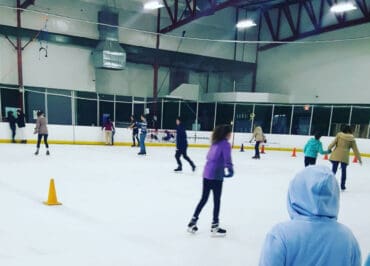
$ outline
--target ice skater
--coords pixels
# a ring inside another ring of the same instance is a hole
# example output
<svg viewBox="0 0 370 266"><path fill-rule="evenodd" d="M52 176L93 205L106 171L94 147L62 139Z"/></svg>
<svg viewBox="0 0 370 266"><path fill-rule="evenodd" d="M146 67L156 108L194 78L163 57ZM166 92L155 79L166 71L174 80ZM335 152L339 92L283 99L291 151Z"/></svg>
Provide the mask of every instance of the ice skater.
<svg viewBox="0 0 370 266"><path fill-rule="evenodd" d="M338 165L341 164L341 189L344 191L346 188L347 167L349 163L350 149L352 149L360 164L362 164L362 159L355 140L354 136L352 135L352 131L349 125L342 126L342 132L337 133L335 140L329 145L328 150L332 150L334 148L331 155L329 159L332 164L332 170L335 175L338 169Z"/></svg>
<svg viewBox="0 0 370 266"><path fill-rule="evenodd" d="M25 116L22 110L20 109L18 109L17 112L17 118L16 120L18 128L19 136L21 140L21 143L26 144L27 142L25 133L25 129L26 125Z"/></svg>
<svg viewBox="0 0 370 266"><path fill-rule="evenodd" d="M102 129L104 130L105 138L105 144L108 145L113 145L113 138L114 126L110 118L108 117L104 123Z"/></svg>
<svg viewBox="0 0 370 266"><path fill-rule="evenodd" d="M178 172L182 171L182 163L180 159L181 155L189 163L191 167L193 172L195 171L196 167L192 160L188 157L187 152L188 145L187 138L186 130L182 124L182 120L179 116L176 120L176 126L177 124L176 133L176 152L175 156L178 166L178 167L173 171Z"/></svg>
<svg viewBox="0 0 370 266"><path fill-rule="evenodd" d="M147 130L147 122L146 118L144 114L142 114L141 117L141 122L136 122L136 124L135 124L140 130L139 140L140 148L140 152L137 154L140 155L146 155L145 138L146 140Z"/></svg>
<svg viewBox="0 0 370 266"><path fill-rule="evenodd" d="M358 242L349 228L337 222L340 202L339 200L340 196L338 183L335 176L329 168L325 166L310 166L298 173L290 183L288 193L287 207L290 217L290 221L277 224L273 228L267 235L262 250L260 258L259 266L313 265L318 265L327 266L331 265L342 266L361 266L361 254Z"/></svg>
<svg viewBox="0 0 370 266"><path fill-rule="evenodd" d="M37 113L37 117L36 126L34 131L35 132L33 133L38 135L37 144L37 149L35 153L35 155L38 155L39 153L40 146L42 138L43 140L44 138L44 143L47 150L46 153L46 155L50 155L48 141L48 135L47 120L43 111L38 111Z"/></svg>
<svg viewBox="0 0 370 266"><path fill-rule="evenodd" d="M7 120L9 124L10 130L11 128L11 133L12 143L16 143L15 139L16 133L16 117L15 119L13 111L8 111L7 116Z"/></svg>
<svg viewBox="0 0 370 266"><path fill-rule="evenodd" d="M213 214L213 219L211 227L211 233L215 236L222 236L226 235L226 230L219 227L219 215L223 181L224 177L232 177L234 173L233 170L233 166L231 156L231 146L229 142L232 130L231 126L227 125L220 125L215 128L212 135L212 144L207 156L207 160L203 174L203 187L201 199L196 208L192 218L188 226L188 232L194 233L198 230L197 223L200 214L208 199L210 192L213 192L214 205ZM227 169L225 174L225 168Z"/></svg>
<svg viewBox="0 0 370 266"><path fill-rule="evenodd" d="M305 167L309 166L310 165L315 165L317 159L318 153L322 154L322 155L326 154L330 154L331 150L324 151L322 145L321 140L320 142L321 135L318 131L317 133L315 133L314 137L309 140L304 147L304 156L305 154L304 163Z"/></svg>
<svg viewBox="0 0 370 266"><path fill-rule="evenodd" d="M137 142L137 146L141 145L140 144L139 137L138 138L139 132L138 128L136 124L136 120L134 116L135 115L131 115L130 120L130 126L132 129L132 137L133 145L132 143L131 147L136 147L135 139Z"/></svg>
<svg viewBox="0 0 370 266"><path fill-rule="evenodd" d="M260 159L260 152L259 147L261 143L262 142L266 142L266 139L262 129L260 126L255 126L252 137L250 141L251 144L254 139L256 141L255 146L255 155L251 158L254 159Z"/></svg>

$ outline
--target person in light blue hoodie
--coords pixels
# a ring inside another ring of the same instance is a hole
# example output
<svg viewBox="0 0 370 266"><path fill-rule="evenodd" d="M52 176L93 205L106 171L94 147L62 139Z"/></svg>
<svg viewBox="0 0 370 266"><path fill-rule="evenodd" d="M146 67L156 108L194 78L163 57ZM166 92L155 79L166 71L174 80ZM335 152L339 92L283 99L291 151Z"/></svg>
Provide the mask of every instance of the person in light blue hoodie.
<svg viewBox="0 0 370 266"><path fill-rule="evenodd" d="M323 148L321 141L320 142L321 135L318 131L316 134L315 132L314 138L311 138L306 144L304 148L304 154L305 156L304 161L305 167L309 166L310 165L315 165L317 159L318 153L322 154L328 154L331 152L330 150L324 151Z"/></svg>
<svg viewBox="0 0 370 266"><path fill-rule="evenodd" d="M290 221L278 224L268 233L261 253L259 265L264 266L357 266L361 266L361 255L358 243L351 230L337 221L339 209L339 186L335 177L331 170L325 166L309 166L297 174L291 182L289 187L287 200L288 210L291 219Z"/></svg>

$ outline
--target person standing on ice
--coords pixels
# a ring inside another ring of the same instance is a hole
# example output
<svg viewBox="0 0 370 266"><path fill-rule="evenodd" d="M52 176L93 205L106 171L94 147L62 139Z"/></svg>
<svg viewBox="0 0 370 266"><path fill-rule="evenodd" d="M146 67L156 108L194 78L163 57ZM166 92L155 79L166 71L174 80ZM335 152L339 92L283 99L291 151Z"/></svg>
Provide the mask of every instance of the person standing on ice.
<svg viewBox="0 0 370 266"><path fill-rule="evenodd" d="M136 120L134 116L135 115L131 115L130 120L130 124L131 122L130 126L132 129L132 139L133 143L131 147L136 147L135 139L136 141L137 139L137 143L138 147L140 145L139 136L138 138L139 132L138 128L136 124Z"/></svg>
<svg viewBox="0 0 370 266"><path fill-rule="evenodd" d="M219 216L221 197L223 182L224 177L232 177L234 173L231 155L231 146L229 142L232 130L231 126L227 125L220 125L215 128L212 135L212 144L207 156L207 160L203 174L203 187L201 199L196 208L192 218L188 226L188 232L194 233L198 230L197 223L200 214L208 199L210 193L212 190L214 199L213 220L211 230L212 235L217 236L222 236L226 235L226 230L219 227ZM225 168L227 169L225 174Z"/></svg>
<svg viewBox="0 0 370 266"><path fill-rule="evenodd" d="M11 130L12 143L13 143L17 142L15 141L16 131L16 117L15 119L13 111L8 111L7 116L7 120L9 124L9 126Z"/></svg>
<svg viewBox="0 0 370 266"><path fill-rule="evenodd" d="M291 182L289 186L287 202L288 210L291 219L290 221L278 224L267 234L262 250L260 258L259 266L291 266L295 265L304 266L361 266L361 252L357 241L351 230L337 221L339 209L339 196L340 196L338 183L332 171L327 166L310 166L299 172Z"/></svg>
<svg viewBox="0 0 370 266"><path fill-rule="evenodd" d="M102 129L104 130L105 138L105 144L108 145L113 145L113 136L114 126L110 118L108 117L104 123Z"/></svg>
<svg viewBox="0 0 370 266"><path fill-rule="evenodd" d="M254 140L256 141L255 146L255 155L251 158L254 159L260 159L260 154L259 147L261 143L266 141L266 139L261 126L256 126L254 129L252 139L251 137L250 143Z"/></svg>
<svg viewBox="0 0 370 266"><path fill-rule="evenodd" d="M37 144L37 149L35 153L35 155L38 155L39 153L40 146L42 138L43 139L44 139L45 146L47 150L46 153L46 155L50 155L48 141L48 135L47 120L43 111L38 111L37 113L37 117L36 126L34 131L35 132L33 133L38 135Z"/></svg>
<svg viewBox="0 0 370 266"><path fill-rule="evenodd" d="M333 142L329 145L328 150L332 150L334 148L331 155L329 159L332 164L332 170L335 175L338 169L339 162L341 165L341 169L342 173L341 178L341 189L344 190L346 189L346 176L347 178L346 172L349 161L350 153L350 149L352 149L354 153L360 164L362 164L362 159L355 140L354 136L352 135L352 131L349 125L342 126L342 132L339 132Z"/></svg>
<svg viewBox="0 0 370 266"><path fill-rule="evenodd" d="M137 154L140 155L146 155L145 138L146 140L147 130L147 122L146 118L144 114L142 114L141 117L141 122L136 122L136 126L140 129L139 141L140 145L140 152Z"/></svg>
<svg viewBox="0 0 370 266"><path fill-rule="evenodd" d="M310 165L315 165L317 159L318 153L322 154L330 154L331 150L324 151L322 145L321 140L320 142L321 134L317 132L314 137L309 140L304 147L304 156L305 154L304 163L305 167L309 166Z"/></svg>
<svg viewBox="0 0 370 266"><path fill-rule="evenodd" d="M178 167L173 171L178 172L182 171L182 163L180 159L181 155L187 161L188 161L191 167L193 172L195 171L196 167L192 160L188 157L187 152L188 145L187 138L186 130L182 124L182 120L179 116L176 120L176 126L177 124L176 133L176 152L175 157L177 161Z"/></svg>
<svg viewBox="0 0 370 266"><path fill-rule="evenodd" d="M22 110L20 109L18 109L17 112L17 118L16 120L18 128L19 136L20 134L21 143L27 143L26 137L25 134L25 129L26 125L25 116Z"/></svg>

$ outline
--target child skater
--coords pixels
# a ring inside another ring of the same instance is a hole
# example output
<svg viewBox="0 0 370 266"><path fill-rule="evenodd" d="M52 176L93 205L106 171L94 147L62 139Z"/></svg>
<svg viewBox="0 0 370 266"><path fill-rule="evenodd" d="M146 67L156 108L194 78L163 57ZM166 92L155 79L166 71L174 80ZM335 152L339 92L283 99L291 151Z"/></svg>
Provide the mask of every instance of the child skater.
<svg viewBox="0 0 370 266"><path fill-rule="evenodd" d="M186 131L183 125L182 126L182 121L180 117L179 116L176 120L177 127L176 130L176 152L175 157L177 161L178 165L178 167L173 171L178 172L182 171L182 164L180 159L181 155L182 155L185 160L188 161L192 169L192 171L195 171L196 167L192 160L188 157L187 152L188 145Z"/></svg>
<svg viewBox="0 0 370 266"><path fill-rule="evenodd" d="M43 111L38 111L37 114L36 129L35 127L34 134L38 134L37 147L37 151L36 149L35 155L38 155L42 138L44 139L44 141L47 151L46 150L46 155L50 155L48 141L48 136L47 119L46 119Z"/></svg>
<svg viewBox="0 0 370 266"><path fill-rule="evenodd" d="M138 147L140 145L139 136L138 138L139 132L138 127L136 125L136 120L134 116L135 115L131 115L130 120L131 125L130 126L132 129L132 139L133 143L131 147L136 147L135 139L137 142Z"/></svg>
<svg viewBox="0 0 370 266"><path fill-rule="evenodd" d="M330 150L324 151L322 145L321 140L320 142L321 135L319 132L315 132L314 138L312 138L308 141L304 147L304 156L305 154L304 163L305 167L309 166L310 165L315 165L316 163L318 153L322 154L322 155L326 154L330 154L331 152Z"/></svg>
<svg viewBox="0 0 370 266"><path fill-rule="evenodd" d="M212 145L208 153L206 163L203 174L203 190L201 199L196 208L192 218L188 226L188 232L194 233L198 230L197 223L200 213L207 202L211 190L213 193L214 200L213 221L211 227L211 233L215 236L226 236L226 230L219 227L219 217L220 205L223 181L224 177L233 177L233 166L231 156L231 146L229 142L232 130L229 125L220 125L215 128L212 135ZM224 173L226 168L228 173Z"/></svg>

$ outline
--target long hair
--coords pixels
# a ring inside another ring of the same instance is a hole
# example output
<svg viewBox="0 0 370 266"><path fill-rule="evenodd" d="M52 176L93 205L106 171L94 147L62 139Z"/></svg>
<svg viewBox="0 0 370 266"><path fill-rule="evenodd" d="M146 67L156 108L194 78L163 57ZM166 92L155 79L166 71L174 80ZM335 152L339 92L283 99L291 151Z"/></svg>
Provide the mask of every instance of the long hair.
<svg viewBox="0 0 370 266"><path fill-rule="evenodd" d="M219 125L213 130L212 137L212 144L218 143L219 142L225 139L226 139L227 135L231 133L232 131L232 127L229 125Z"/></svg>

